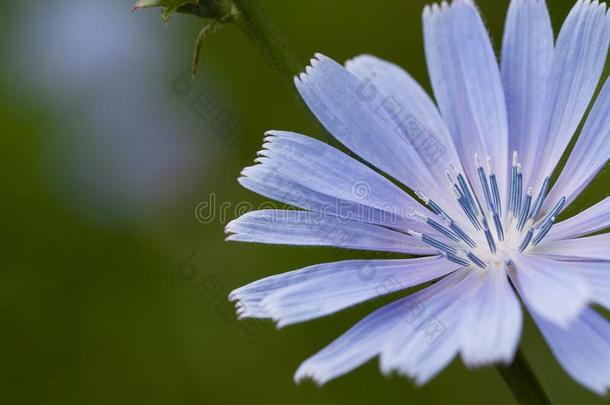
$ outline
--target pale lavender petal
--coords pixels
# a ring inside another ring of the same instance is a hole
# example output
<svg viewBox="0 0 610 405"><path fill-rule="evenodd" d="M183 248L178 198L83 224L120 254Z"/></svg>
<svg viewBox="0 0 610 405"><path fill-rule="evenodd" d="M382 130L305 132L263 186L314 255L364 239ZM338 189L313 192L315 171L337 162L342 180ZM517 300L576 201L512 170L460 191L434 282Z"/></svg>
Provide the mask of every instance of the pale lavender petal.
<svg viewBox="0 0 610 405"><path fill-rule="evenodd" d="M544 148L538 147L538 174L540 181L551 174L567 147L575 131L579 125L590 103L604 68L610 40L610 20L606 13L606 4L587 0L578 2L572 10L563 25L557 40L550 79L550 86L546 99L546 113L548 117L548 124L543 136L539 140L539 145L544 145ZM553 205L556 200L548 199L548 204Z"/></svg>
<svg viewBox="0 0 610 405"><path fill-rule="evenodd" d="M610 261L610 234L603 234L594 236L572 239L549 241L543 241L543 243L532 250L532 252L538 255L563 261Z"/></svg>
<svg viewBox="0 0 610 405"><path fill-rule="evenodd" d="M442 281L448 286L438 283L443 289L439 291L436 285L415 294L406 301L402 308L403 318L407 326L403 325L385 345L381 354L380 361L381 369L385 374L395 371L412 378L420 385L426 383L445 367L459 353L463 325L462 320L463 314L462 307L468 303L468 298L480 285L480 279L474 270L468 269L463 269L447 277Z"/></svg>
<svg viewBox="0 0 610 405"><path fill-rule="evenodd" d="M554 49L554 37L549 14L544 0L512 0L510 6L504 30L502 53L501 69L508 115L510 142L510 151L517 151L523 168L524 184L529 187L531 176L537 174L534 170L537 144L545 119L544 102L549 80Z"/></svg>
<svg viewBox="0 0 610 405"><path fill-rule="evenodd" d="M501 193L506 191L506 176L508 168L508 133L505 100L498 66L488 34L476 8L472 2L467 0L456 0L449 4L426 6L423 17L426 55L431 81L439 108L454 139L462 160L462 164L471 179L477 179L474 156L476 152L484 159L488 156L492 158L498 177ZM480 188L475 181L475 187Z"/></svg>
<svg viewBox="0 0 610 405"><path fill-rule="evenodd" d="M582 236L604 230L610 227L610 196L602 201L582 212L564 221L560 222L553 226L545 240L555 240L576 238Z"/></svg>
<svg viewBox="0 0 610 405"><path fill-rule="evenodd" d="M353 220L372 223L403 230L409 229L421 232L428 231L428 227L415 219L414 211L432 214L418 202L394 184L367 166L332 147L312 138L290 132L278 131L271 131L265 139L264 148L257 159L258 164L243 170L239 182L245 187L266 197L304 209L342 217Z"/></svg>
<svg viewBox="0 0 610 405"><path fill-rule="evenodd" d="M366 161L404 184L413 190L421 190L436 200L443 201L448 205L454 204L450 194L440 190L447 190L446 183L438 184L402 128L379 111L373 100L367 99L366 84L334 61L317 53L316 58L311 61L311 66L294 81L304 100L321 123L344 145Z"/></svg>
<svg viewBox="0 0 610 405"><path fill-rule="evenodd" d="M232 241L253 242L274 244L310 246L328 246L341 248L414 254L434 254L435 250L424 245L417 239L408 235L378 226L366 223L352 221L333 216L307 211L283 210L261 210L247 213L229 223L226 227L226 232L230 234L226 239Z"/></svg>
<svg viewBox="0 0 610 405"><path fill-rule="evenodd" d="M502 262L479 272L479 287L465 302L462 309L463 313L461 323L461 354L465 364L472 367L476 367L496 363L511 364L518 346L522 327L522 313L520 304L510 284L506 271L506 267Z"/></svg>
<svg viewBox="0 0 610 405"><path fill-rule="evenodd" d="M458 287L449 291L443 291L442 295L431 297L423 295L427 290L413 296L410 313L415 329L408 334L398 334L384 349L381 359L382 371L387 372L395 370L412 377L420 384L425 383L449 363L456 354L460 351L466 364L471 367L498 362L510 363L518 345L522 324L522 315L519 303L510 286L506 274L498 268L492 271L468 270L468 276L463 277ZM428 330L428 334L417 333L419 329Z"/></svg>
<svg viewBox="0 0 610 405"><path fill-rule="evenodd" d="M574 262L573 265L574 271L580 272L588 282L591 290L592 301L610 310L610 262L603 262Z"/></svg>
<svg viewBox="0 0 610 405"><path fill-rule="evenodd" d="M435 104L421 86L405 71L401 67L370 55L362 55L345 62L346 69L368 85L367 97L378 105L377 111L385 116L387 120L392 120L405 129L405 135L414 146L421 159L436 179L437 184L445 186L447 165L450 161L460 170L461 164L451 136Z"/></svg>
<svg viewBox="0 0 610 405"><path fill-rule="evenodd" d="M230 300L236 300L240 317L272 318L280 327L321 317L368 300L434 280L460 268L440 256L415 259L389 260L354 260L316 265L260 280L236 290L230 294Z"/></svg>
<svg viewBox="0 0 610 405"><path fill-rule="evenodd" d="M552 209L548 206L562 197L567 196L566 206L573 202L606 164L610 156L610 79L604 86L593 107L586 121L585 125L567 162L549 195L546 209Z"/></svg>
<svg viewBox="0 0 610 405"><path fill-rule="evenodd" d="M436 301L443 301L446 308L451 304L447 301L452 297L457 298L462 290L458 287L468 274L467 270L460 270L445 278L424 290L385 306L365 318L325 348L307 360L300 366L295 375L295 381L310 378L319 384L323 384L352 370L384 352L388 344L393 344L398 339L423 337L425 347L443 352L444 345L441 341L445 335L445 331L451 331L439 323L431 324L437 306ZM440 364L439 369L447 364L446 356L441 356L436 364ZM420 364L424 368L436 367L430 362ZM450 347L454 344L450 339L448 343ZM450 356L454 357L457 350Z"/></svg>
<svg viewBox="0 0 610 405"><path fill-rule="evenodd" d="M605 395L610 387L610 323L602 316L590 308L586 308L567 328L562 328L553 323L548 321L532 312L533 317L558 361L567 373L576 381L600 395Z"/></svg>
<svg viewBox="0 0 610 405"><path fill-rule="evenodd" d="M580 313L587 305L591 298L589 285L585 277L574 270L570 264L547 259L531 254L517 255L512 256L514 267L509 274L513 283L517 288L530 310L542 317L563 327L567 327Z"/></svg>

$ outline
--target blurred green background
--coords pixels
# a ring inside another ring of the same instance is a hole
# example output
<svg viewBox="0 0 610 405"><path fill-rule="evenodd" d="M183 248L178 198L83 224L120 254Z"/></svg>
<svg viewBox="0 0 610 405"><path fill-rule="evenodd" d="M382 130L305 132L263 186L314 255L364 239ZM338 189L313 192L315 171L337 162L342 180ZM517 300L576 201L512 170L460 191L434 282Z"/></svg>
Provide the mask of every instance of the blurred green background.
<svg viewBox="0 0 610 405"><path fill-rule="evenodd" d="M0 263L1 364L1 402L8 404L255 404L482 403L510 404L515 402L495 369L466 370L458 360L427 386L418 389L407 379L382 377L375 361L319 389L310 383L295 385L291 377L299 364L381 303L375 302L323 319L277 331L270 323L238 322L226 298L228 291L259 278L316 263L356 256L332 249L245 245L224 242L224 224L250 205L265 201L240 187L236 180L242 168L251 164L266 129L288 129L320 137L319 130L239 29L229 26L205 42L199 74L194 81L186 80L194 38L204 21L177 15L164 30L157 10L129 14L131 3L126 0L36 1L0 2L0 32L3 36L0 72L1 227L3 259ZM317 51L341 61L361 53L371 53L401 64L429 89L423 52L420 15L426 1L264 0L266 7L304 64ZM554 404L604 403L566 377L528 318L522 346ZM478 1L498 50L508 1ZM607 173L571 209L572 213L607 196ZM555 31L573 3L549 0Z"/></svg>

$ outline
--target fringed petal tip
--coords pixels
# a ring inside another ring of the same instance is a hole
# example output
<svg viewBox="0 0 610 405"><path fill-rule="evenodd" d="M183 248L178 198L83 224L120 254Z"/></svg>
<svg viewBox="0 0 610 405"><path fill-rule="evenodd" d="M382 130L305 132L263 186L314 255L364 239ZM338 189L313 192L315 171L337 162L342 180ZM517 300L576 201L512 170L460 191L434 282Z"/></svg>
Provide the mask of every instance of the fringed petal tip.
<svg viewBox="0 0 610 405"><path fill-rule="evenodd" d="M381 360L382 356L380 358L380 371L387 377L394 375L401 376L410 380L418 387L421 387L425 385L437 376L444 368L421 371L422 370L416 371L407 369L394 365L382 364ZM464 365L471 370L487 367L494 365L505 366L510 366L513 362L516 351L513 354L493 361L484 360L478 361L471 361L466 362L462 355L461 359Z"/></svg>
<svg viewBox="0 0 610 405"><path fill-rule="evenodd" d="M273 304L273 292L279 291L273 288L278 288L278 284L281 286L283 283L274 283L273 280L277 280L278 276L272 276L267 278L255 281L232 291L227 299L235 304L237 317L239 320L248 318L269 319L273 321L277 329L287 326L290 322L282 321L283 315Z"/></svg>
<svg viewBox="0 0 610 405"><path fill-rule="evenodd" d="M257 224L259 220L264 224L272 223L275 217L274 214L281 211L271 210L260 210L258 211L253 211L247 212L237 218L230 221L225 227L225 234L229 235L228 238L239 235L243 232L249 230L248 225Z"/></svg>
<svg viewBox="0 0 610 405"><path fill-rule="evenodd" d="M379 368L381 373L387 378L396 376L405 378L414 384L418 388L419 388L425 385L429 382L443 370L442 368L425 372L412 370L410 368L399 365L388 360L388 355L383 351L379 356Z"/></svg>
<svg viewBox="0 0 610 405"><path fill-rule="evenodd" d="M494 361L490 361L486 359L470 359L466 360L463 356L461 357L462 361L466 367L473 370L492 365L497 365L506 367L512 365L513 361L516 354L516 349L513 353L507 354L500 354Z"/></svg>
<svg viewBox="0 0 610 405"><path fill-rule="evenodd" d="M427 370L412 370L391 360L389 353L383 350L379 357L379 365L380 371L385 377L400 376L409 379L418 387L424 386L443 370L443 368ZM471 359L467 362L462 355L461 359L465 366L470 369L476 369L493 365L510 366L512 363L516 354L516 347L513 353L498 357L492 361L486 360L474 361Z"/></svg>
<svg viewBox="0 0 610 405"><path fill-rule="evenodd" d="M262 301L243 302L238 300L235 304L236 308L236 315L238 320L251 319L266 319L272 321L277 330L281 329L292 324L292 322L289 322L282 319L281 316L274 312L273 307L266 304Z"/></svg>
<svg viewBox="0 0 610 405"><path fill-rule="evenodd" d="M225 234L225 235L230 236L235 233L236 233L236 230L235 229L237 225L237 222L239 218L238 218L231 221L226 225L224 230Z"/></svg>
<svg viewBox="0 0 610 405"><path fill-rule="evenodd" d="M240 287L230 292L227 298L229 302L233 302L237 304L235 305L239 305L239 301L241 298L241 291L242 293L244 287Z"/></svg>
<svg viewBox="0 0 610 405"><path fill-rule="evenodd" d="M248 212L240 217L232 220L225 226L224 231L226 236L224 241L235 241L240 231L242 222L248 214Z"/></svg>
<svg viewBox="0 0 610 405"><path fill-rule="evenodd" d="M256 157L254 161L255 163L259 163L258 160L259 157L267 157L267 152L270 148L275 140L281 137L286 131L280 131L272 130L265 132L265 136L263 139L263 143L260 150L256 151Z"/></svg>
<svg viewBox="0 0 610 405"><path fill-rule="evenodd" d="M262 163L261 156L262 158L271 157L270 152L275 144L279 141L285 140L289 140L298 141L300 137L304 136L291 132L287 131L275 130L270 130L265 132L261 149L256 152L256 157L254 160L255 163Z"/></svg>
<svg viewBox="0 0 610 405"><path fill-rule="evenodd" d="M335 61L328 57L320 53L315 53L314 56L310 59L309 64L305 67L305 71L299 74L294 77L294 84L299 87L308 80L311 76L315 74L317 68L321 62L329 62L336 63Z"/></svg>
<svg viewBox="0 0 610 405"><path fill-rule="evenodd" d="M357 64L360 60L365 59L379 59L374 56L369 54L362 54L353 57L345 61L344 65L347 70L349 71L353 65Z"/></svg>
<svg viewBox="0 0 610 405"><path fill-rule="evenodd" d="M293 378L296 384L300 384L306 381L310 381L316 385L317 387L321 387L333 378L325 377L320 371L315 369L315 367L304 362L297 370Z"/></svg>
<svg viewBox="0 0 610 405"><path fill-rule="evenodd" d="M459 6L467 6L472 7L476 9L476 6L473 0L453 0L451 1L444 1L431 4L425 6L423 12L423 17L434 17L439 14L454 9Z"/></svg>

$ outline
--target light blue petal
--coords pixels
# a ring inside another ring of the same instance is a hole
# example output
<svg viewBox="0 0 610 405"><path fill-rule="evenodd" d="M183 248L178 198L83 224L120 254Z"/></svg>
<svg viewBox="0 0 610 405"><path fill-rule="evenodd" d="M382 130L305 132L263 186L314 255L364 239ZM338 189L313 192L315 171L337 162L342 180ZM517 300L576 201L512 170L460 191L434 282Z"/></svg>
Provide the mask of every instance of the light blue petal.
<svg viewBox="0 0 610 405"><path fill-rule="evenodd" d="M506 273L499 269L493 269L499 271L484 271L469 269L457 271L442 281L450 284L439 292L434 286L411 296L408 324L394 333L394 337L386 343L381 354L381 367L383 372L387 373L395 370L415 379L418 384L426 383L453 359L457 353L461 352L465 363L471 367L497 362L511 362L517 347L521 333L522 315L519 303L509 284Z"/></svg>
<svg viewBox="0 0 610 405"><path fill-rule="evenodd" d="M436 326L433 330L437 331L442 328L443 333L436 333L434 340L430 340L430 335L416 333L404 334L396 333L396 337L386 345L382 353L381 364L383 372L396 370L406 375L414 377L419 384L423 384L435 375L460 351L467 366L474 367L497 362L510 363L518 346L522 323L522 315L519 303L509 284L506 273L499 269L493 269L498 271L469 270L467 275L457 287L438 296L430 297L426 289L416 296L426 316L421 316L421 324L417 323L415 332L424 325L432 324Z"/></svg>
<svg viewBox="0 0 610 405"><path fill-rule="evenodd" d="M419 240L411 236L378 226L366 223L352 221L337 217L308 211L282 210L261 210L247 213L229 223L226 227L226 232L230 234L226 239L232 241L253 242L275 244L309 246L326 246L353 249L422 255L435 253L435 250L422 244Z"/></svg>
<svg viewBox="0 0 610 405"><path fill-rule="evenodd" d="M407 297L401 307L396 310L402 318L399 327L393 334L392 338L387 340L381 352L380 365L383 372L388 374L394 371L411 378L419 385L423 385L446 367L459 352L462 323L462 309L466 302L465 298L477 287L477 275L471 269L462 269L446 277L438 283L411 296Z"/></svg>
<svg viewBox="0 0 610 405"><path fill-rule="evenodd" d="M442 369L457 353L455 341L449 338L456 328L445 327L438 319L433 332L430 322L441 307L445 308L456 307L451 305L451 298L457 299L465 289L458 286L468 275L468 270L459 270L424 290L385 306L363 319L344 334L322 350L307 360L300 366L295 375L295 380L299 381L309 377L319 384L323 384L352 370L379 355L385 357L384 353L390 344L394 344L398 340L409 340L423 337L424 342L433 340L432 344L424 344L423 349L440 352L449 352L448 356L439 356L437 362L427 361L420 362L420 366L424 368ZM447 317L447 322L454 326L456 317ZM450 349L445 351L446 343ZM420 376L415 372L414 377ZM436 304L437 300L443 304Z"/></svg>
<svg viewBox="0 0 610 405"><path fill-rule="evenodd" d="M545 240L553 240L570 239L575 238L607 229L610 225L610 197L607 198L584 211L564 221L560 222L553 226Z"/></svg>
<svg viewBox="0 0 610 405"><path fill-rule="evenodd" d="M429 287L378 310L360 322L324 349L303 363L295 375L295 379L311 378L321 384L346 373L379 355L381 369L386 374L395 371L414 379L417 384L424 384L442 370L461 351L471 366L490 362L511 360L519 339L521 328L521 312L516 298L510 289L505 272L485 272L464 268L451 274ZM482 339L491 339L478 348L468 344L465 338L476 339L477 333L483 333ZM495 300L488 300L493 295Z"/></svg>
<svg viewBox="0 0 610 405"><path fill-rule="evenodd" d="M605 395L610 387L610 323L602 316L590 308L586 308L581 314L568 328L562 328L548 321L532 312L533 317L555 356L566 372L576 381L599 395Z"/></svg>
<svg viewBox="0 0 610 405"><path fill-rule="evenodd" d="M488 34L476 8L472 2L467 0L454 0L450 6L446 3L426 7L423 16L426 54L431 81L439 108L454 139L464 167L472 180L478 180L474 158L475 152L483 158L491 157L496 170L501 193L505 196L508 165L508 127L504 95L498 66ZM475 186L482 195L478 181L473 181Z"/></svg>
<svg viewBox="0 0 610 405"><path fill-rule="evenodd" d="M293 133L280 131L271 131L265 139L264 150L259 152L258 165L245 168L239 181L244 187L269 198L307 210L314 211L358 221L373 223L402 230L410 229L420 232L427 232L429 227L417 220L413 213L417 211L429 215L433 215L418 202L391 182L370 168L336 149L312 138Z"/></svg>
<svg viewBox="0 0 610 405"><path fill-rule="evenodd" d="M458 269L460 267L439 256L415 259L393 260L354 260L316 265L260 280L240 288L231 293L230 299L237 301L238 314L242 317L271 318L276 321L279 327L321 317L368 300L398 291L436 279Z"/></svg>
<svg viewBox="0 0 610 405"><path fill-rule="evenodd" d="M441 193L439 186L409 138L397 123L388 119L386 114L379 111L379 106L367 96L366 84L334 61L317 53L306 72L295 79L295 83L304 100L321 123L344 145L366 161L404 184L415 191L420 190L435 199L452 205L453 201L449 193ZM439 150L428 155L429 160L438 160Z"/></svg>
<svg viewBox="0 0 610 405"><path fill-rule="evenodd" d="M587 280L590 286L592 298L592 301L610 310L610 262L605 262L574 262L573 265L574 270L580 272Z"/></svg>
<svg viewBox="0 0 610 405"><path fill-rule="evenodd" d="M591 297L589 285L585 277L574 270L569 263L555 261L529 254L525 255L516 254L512 256L514 269L509 273L512 281L529 308L538 315L565 328L576 318L587 305Z"/></svg>
<svg viewBox="0 0 610 405"><path fill-rule="evenodd" d="M610 80L608 80L594 104L576 144L563 170L547 199L545 210L553 209L549 205L563 197L567 196L566 207L573 202L606 164L610 156Z"/></svg>
<svg viewBox="0 0 610 405"><path fill-rule="evenodd" d="M572 10L563 25L557 41L550 79L550 86L546 100L548 123L545 136L541 137L539 145L544 145L544 149L538 146L539 182L551 174L569 144L570 140L581 121L590 103L603 71L610 41L610 19L606 14L606 4L587 0L578 2ZM549 205L555 204L556 200L547 199Z"/></svg>
<svg viewBox="0 0 610 405"><path fill-rule="evenodd" d="M519 344L522 327L522 313L520 304L510 284L506 271L505 265L501 264L497 267L491 267L487 270L480 271L477 289L465 302L462 307L463 317L461 321L461 355L465 364L471 367L478 367L495 363L511 364Z"/></svg>
<svg viewBox="0 0 610 405"><path fill-rule="evenodd" d="M545 122L545 95L548 88L554 49L554 37L549 14L544 0L512 0L510 6L506 22L503 39L501 69L508 115L510 151L517 151L523 168L523 182L526 188L530 185L532 175L537 175L534 170L537 144Z"/></svg>
<svg viewBox="0 0 610 405"><path fill-rule="evenodd" d="M366 96L377 105L378 112L404 128L406 137L414 146L416 152L420 155L421 159L435 178L439 186L447 187L446 176L447 165L450 161L460 170L461 164L452 139L447 127L433 101L417 82L406 72L401 68L394 64L369 55L362 55L346 62L345 68L368 86Z"/></svg>
<svg viewBox="0 0 610 405"><path fill-rule="evenodd" d="M586 237L575 239L570 239L550 241L544 241L531 251L538 255L563 261L610 261L610 234L603 234L594 236Z"/></svg>

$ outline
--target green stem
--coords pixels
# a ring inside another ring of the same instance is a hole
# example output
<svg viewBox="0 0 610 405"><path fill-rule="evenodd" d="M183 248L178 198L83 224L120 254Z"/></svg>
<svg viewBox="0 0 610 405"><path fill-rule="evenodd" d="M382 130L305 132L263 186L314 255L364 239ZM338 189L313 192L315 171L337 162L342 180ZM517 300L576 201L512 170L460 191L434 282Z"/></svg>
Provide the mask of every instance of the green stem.
<svg viewBox="0 0 610 405"><path fill-rule="evenodd" d="M551 405L551 403L526 360L520 350L518 350L513 362L510 366L498 366L497 369L510 389L518 403L522 405L530 405L534 404Z"/></svg>
<svg viewBox="0 0 610 405"><path fill-rule="evenodd" d="M232 2L236 16L235 21L246 33L255 44L271 66L280 76L285 83L291 90L295 96L300 99L293 82L294 77L304 70L303 68L275 25L271 22L259 0L233 0Z"/></svg>
<svg viewBox="0 0 610 405"><path fill-rule="evenodd" d="M260 51L270 65L279 75L303 108L307 111L326 142L336 147L340 146L335 138L328 132L312 113L300 95L294 83L294 77L303 72L304 68L300 63L284 38L268 16L260 0L232 0L232 11L235 23L241 27Z"/></svg>

